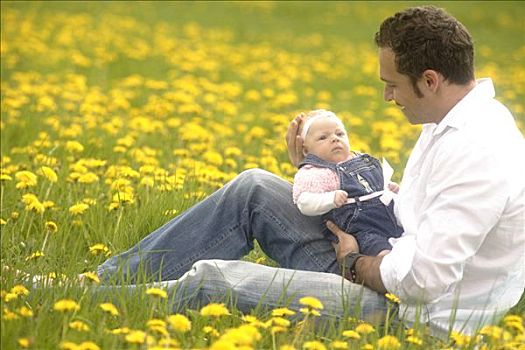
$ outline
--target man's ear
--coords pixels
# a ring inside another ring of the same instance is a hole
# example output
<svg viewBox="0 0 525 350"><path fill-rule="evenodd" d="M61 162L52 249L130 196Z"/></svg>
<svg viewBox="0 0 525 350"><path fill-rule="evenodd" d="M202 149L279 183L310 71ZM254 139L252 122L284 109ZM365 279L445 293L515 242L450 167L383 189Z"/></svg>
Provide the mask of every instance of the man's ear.
<svg viewBox="0 0 525 350"><path fill-rule="evenodd" d="M428 91L434 92L435 93L439 88L443 79L442 75L436 71L435 70L427 69L422 74L421 82L423 83L424 88Z"/></svg>
<svg viewBox="0 0 525 350"><path fill-rule="evenodd" d="M302 148L303 156L304 156L306 157L308 153L307 147L304 145L304 142Z"/></svg>

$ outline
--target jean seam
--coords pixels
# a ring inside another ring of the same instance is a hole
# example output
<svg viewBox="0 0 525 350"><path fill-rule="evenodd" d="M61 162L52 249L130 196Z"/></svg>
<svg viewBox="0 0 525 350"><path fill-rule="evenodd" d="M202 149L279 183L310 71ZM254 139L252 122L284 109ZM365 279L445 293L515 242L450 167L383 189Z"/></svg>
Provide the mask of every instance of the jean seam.
<svg viewBox="0 0 525 350"><path fill-rule="evenodd" d="M294 243L298 243L297 242L293 235L288 234L288 231L286 230L286 226L282 224L280 220L279 220L269 211L268 211L262 207L260 209L261 213L276 223L283 233L285 235L291 239ZM321 272L325 272L327 267L323 265L317 258L307 247L308 246L304 246L302 249L307 253L306 255L312 259L319 268L320 273Z"/></svg>
<svg viewBox="0 0 525 350"><path fill-rule="evenodd" d="M197 253L187 258L182 262L168 269L167 270L165 275L163 272L162 277L164 279L169 279L173 273L173 272L178 270L182 267L189 264L191 265L196 262L203 259L197 258L200 257L208 251L216 247L226 240L231 232L242 226L242 224L238 223L224 231L225 233L217 238L216 240L212 241L212 245L206 247L206 249L201 250Z"/></svg>

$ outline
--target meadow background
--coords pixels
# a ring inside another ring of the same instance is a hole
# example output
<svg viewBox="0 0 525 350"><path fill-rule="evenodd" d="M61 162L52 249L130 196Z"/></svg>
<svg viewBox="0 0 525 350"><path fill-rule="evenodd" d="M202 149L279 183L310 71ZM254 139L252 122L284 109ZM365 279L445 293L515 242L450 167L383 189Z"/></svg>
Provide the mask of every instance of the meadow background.
<svg viewBox="0 0 525 350"><path fill-rule="evenodd" d="M395 179L399 180L410 150L420 129L408 124L399 109L383 101L373 36L382 20L396 11L419 2L1 2L1 222L2 298L1 349L118 349L122 348L301 349L494 348L523 349L523 302L501 323L485 329L475 338L452 333L449 340L436 340L427 335L424 326L406 331L393 325L387 329L350 319L315 330L308 327L318 304L304 300L308 312L289 318L288 312L257 310L248 318L226 303L227 309L191 310L174 317L161 290L140 290L132 295L116 292L99 295L91 292L98 284L94 275L87 288L66 281L62 287L34 289L14 274L12 269L21 269L32 275L43 274L57 281L93 270L109 256L126 250L156 228L217 189L244 170L259 166L292 181L295 168L288 161L284 137L289 120L302 111L324 107L338 113L350 131L352 149L386 157L396 170ZM525 130L525 3L501 1L473 2L429 2L447 9L468 27L476 44L476 76L493 78L499 99L511 109L521 130ZM263 264L272 264L258 248L246 258Z"/></svg>

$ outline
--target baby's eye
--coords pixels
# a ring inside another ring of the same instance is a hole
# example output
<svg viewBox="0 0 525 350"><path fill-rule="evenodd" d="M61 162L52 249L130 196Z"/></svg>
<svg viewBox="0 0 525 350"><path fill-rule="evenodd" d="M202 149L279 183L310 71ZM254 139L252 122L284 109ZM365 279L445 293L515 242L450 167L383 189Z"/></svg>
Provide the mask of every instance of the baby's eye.
<svg viewBox="0 0 525 350"><path fill-rule="evenodd" d="M327 137L324 135L320 135L322 136L319 136L318 140L325 140Z"/></svg>
<svg viewBox="0 0 525 350"><path fill-rule="evenodd" d="M336 135L340 137L344 137L346 135L345 132L344 132L340 131L342 132L337 132Z"/></svg>

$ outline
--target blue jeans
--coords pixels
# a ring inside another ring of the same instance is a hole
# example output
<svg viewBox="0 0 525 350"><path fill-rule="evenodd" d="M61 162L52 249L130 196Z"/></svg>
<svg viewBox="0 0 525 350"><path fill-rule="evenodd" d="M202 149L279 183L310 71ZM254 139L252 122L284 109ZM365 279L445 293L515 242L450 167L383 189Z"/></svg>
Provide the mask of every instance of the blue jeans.
<svg viewBox="0 0 525 350"><path fill-rule="evenodd" d="M123 279L131 283L136 282L140 271L160 282L172 291L181 285L186 286L186 293L173 293L176 304L189 296L203 303L212 300L214 296L233 294L239 308L246 311L255 306L264 296L264 305L273 306L282 305L282 292L294 296L293 304L302 296L318 297L332 314L342 316L358 305L363 318L387 310L384 297L366 288L350 283L342 278L333 247L323 234L324 223L317 217L309 217L302 215L292 201L291 184L268 172L256 169L244 172L213 194L150 234L129 250L104 262L97 271L102 281ZM255 238L264 252L282 267L274 268L237 260L252 250Z"/></svg>

